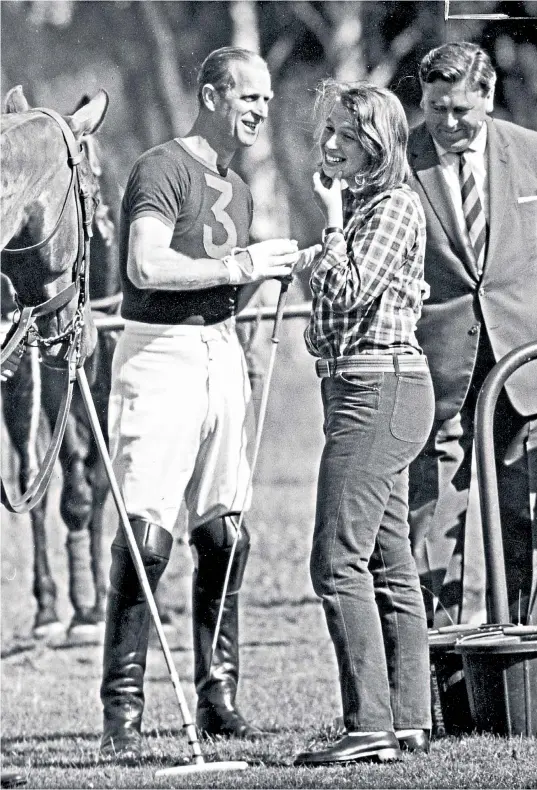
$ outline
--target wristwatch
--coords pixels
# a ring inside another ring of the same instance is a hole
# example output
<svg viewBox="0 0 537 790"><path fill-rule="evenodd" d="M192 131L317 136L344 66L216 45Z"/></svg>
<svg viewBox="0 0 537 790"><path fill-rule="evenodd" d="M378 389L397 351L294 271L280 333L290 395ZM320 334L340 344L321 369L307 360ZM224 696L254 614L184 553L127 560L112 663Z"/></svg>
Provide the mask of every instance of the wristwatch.
<svg viewBox="0 0 537 790"><path fill-rule="evenodd" d="M321 237L323 244L328 236L336 233L344 235L343 229L339 227L335 226L331 226L323 229Z"/></svg>

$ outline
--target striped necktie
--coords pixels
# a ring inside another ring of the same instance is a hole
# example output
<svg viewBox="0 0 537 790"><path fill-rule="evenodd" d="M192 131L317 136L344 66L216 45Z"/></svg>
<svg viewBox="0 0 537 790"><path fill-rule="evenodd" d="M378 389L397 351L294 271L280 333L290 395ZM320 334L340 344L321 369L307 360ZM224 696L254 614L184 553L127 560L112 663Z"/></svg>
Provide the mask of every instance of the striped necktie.
<svg viewBox="0 0 537 790"><path fill-rule="evenodd" d="M469 236L475 256L478 275L482 273L484 264L487 229L485 215L472 170L464 152L460 156L460 165L459 176L460 180L463 211Z"/></svg>

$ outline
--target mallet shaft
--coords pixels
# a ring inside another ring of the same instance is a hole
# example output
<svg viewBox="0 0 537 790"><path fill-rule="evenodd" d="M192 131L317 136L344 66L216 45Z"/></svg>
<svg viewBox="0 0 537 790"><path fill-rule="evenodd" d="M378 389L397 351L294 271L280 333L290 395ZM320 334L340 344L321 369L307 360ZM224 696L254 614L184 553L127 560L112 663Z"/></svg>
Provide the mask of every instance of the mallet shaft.
<svg viewBox="0 0 537 790"><path fill-rule="evenodd" d="M104 465L111 489L135 568L152 616L162 648L171 679L177 698L181 712L184 728L195 759L200 763L203 759L196 731L163 628L153 594L146 573L143 563L113 469L91 394L84 369L77 368L77 379L102 461Z"/></svg>
<svg viewBox="0 0 537 790"><path fill-rule="evenodd" d="M268 402L268 398L279 338L280 325L282 321L288 289L292 278L283 278L282 280L271 339L272 347L263 387L255 438L254 448L246 494L246 501L252 489L253 478L257 462ZM244 518L245 509L242 509L239 518L236 533L231 550L223 586L222 594L211 649L211 663L218 641L225 599L227 592L231 570Z"/></svg>

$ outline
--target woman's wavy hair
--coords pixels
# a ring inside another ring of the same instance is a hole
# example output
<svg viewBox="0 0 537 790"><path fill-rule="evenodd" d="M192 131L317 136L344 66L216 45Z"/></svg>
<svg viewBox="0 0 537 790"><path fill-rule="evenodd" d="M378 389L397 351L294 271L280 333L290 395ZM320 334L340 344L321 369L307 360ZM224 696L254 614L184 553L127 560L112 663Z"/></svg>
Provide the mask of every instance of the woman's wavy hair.
<svg viewBox="0 0 537 790"><path fill-rule="evenodd" d="M357 197L364 197L402 184L407 180L410 172L406 154L408 139L408 124L402 104L392 91L366 83L342 83L328 78L318 86L314 112L316 123L316 138L319 143L327 120L338 101L349 113L353 120L359 143L368 154L368 164L364 172L355 175L356 183L348 186Z"/></svg>

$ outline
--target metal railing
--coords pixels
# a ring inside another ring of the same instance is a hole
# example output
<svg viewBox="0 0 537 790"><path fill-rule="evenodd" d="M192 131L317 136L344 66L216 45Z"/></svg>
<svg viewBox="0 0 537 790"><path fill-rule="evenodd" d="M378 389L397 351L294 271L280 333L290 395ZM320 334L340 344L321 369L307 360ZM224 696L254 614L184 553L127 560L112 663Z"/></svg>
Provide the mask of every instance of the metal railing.
<svg viewBox="0 0 537 790"><path fill-rule="evenodd" d="M491 615L494 623L510 623L505 563L503 545L494 442L494 417L497 401L504 384L511 375L523 365L537 358L537 341L524 345L506 354L492 369L486 378L478 397L475 416L475 441L477 473L481 508L486 567L491 597Z"/></svg>

